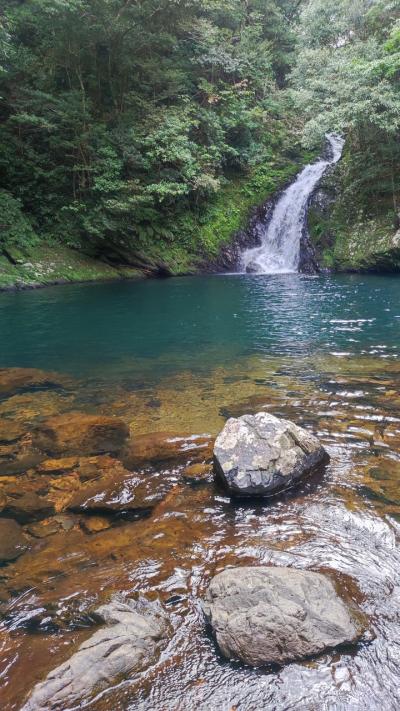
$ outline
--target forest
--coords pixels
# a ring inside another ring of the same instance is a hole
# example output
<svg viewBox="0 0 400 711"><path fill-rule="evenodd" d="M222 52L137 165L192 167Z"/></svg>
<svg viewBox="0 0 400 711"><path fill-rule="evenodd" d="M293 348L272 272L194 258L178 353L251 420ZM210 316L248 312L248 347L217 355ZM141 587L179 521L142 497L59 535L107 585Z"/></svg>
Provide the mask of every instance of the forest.
<svg viewBox="0 0 400 711"><path fill-rule="evenodd" d="M350 240L362 233L359 249L368 251L365 239L373 241L377 230L389 239L399 224L400 148L400 10L398 0L5 0L0 19L0 246L15 264L38 245L70 247L87 254L139 265L156 260L175 273L189 271L213 258L246 222L251 208L260 204L323 148L325 131L339 131L346 136L345 155L331 187L336 198L333 214L310 215L311 234L327 265L333 267Z"/></svg>

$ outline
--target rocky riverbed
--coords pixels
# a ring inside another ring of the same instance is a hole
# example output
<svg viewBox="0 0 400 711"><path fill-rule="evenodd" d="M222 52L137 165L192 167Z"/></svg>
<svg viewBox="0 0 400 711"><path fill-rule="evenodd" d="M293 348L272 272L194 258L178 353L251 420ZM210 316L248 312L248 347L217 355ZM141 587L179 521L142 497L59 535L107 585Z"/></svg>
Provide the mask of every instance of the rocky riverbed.
<svg viewBox="0 0 400 711"><path fill-rule="evenodd" d="M400 500L398 494L400 427L399 367L396 360L331 356L303 360L301 369L288 359L247 358L232 369L216 368L210 378L183 372L147 386L145 362L140 388L120 373L114 382L98 378L82 382L64 374L22 369L0 370L0 517L2 566L0 570L2 709L18 710L46 678L88 648L88 641L109 628L98 613L121 593L127 604L141 597L162 606L168 632L150 662L108 675L105 684L94 683L91 710L177 708L184 698L186 709L253 708L274 703L277 708L306 708L305 699L316 706L345 703L355 708L396 708L399 560L396 544ZM344 601L367 617L376 635L351 648L327 651L310 661L286 664L280 669L253 669L223 660L204 620L202 603L213 576L232 566L267 566L315 572L329 580ZM227 420L262 411L291 420L316 435L332 459L324 471L314 471L292 489L268 499L233 500L212 475L213 442Z"/></svg>

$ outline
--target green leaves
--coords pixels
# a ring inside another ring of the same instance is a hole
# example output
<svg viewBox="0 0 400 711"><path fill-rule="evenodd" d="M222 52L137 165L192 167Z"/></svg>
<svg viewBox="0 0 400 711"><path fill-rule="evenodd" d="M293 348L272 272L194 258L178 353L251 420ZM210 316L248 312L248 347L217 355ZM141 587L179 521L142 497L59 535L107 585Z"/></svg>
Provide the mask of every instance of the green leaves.
<svg viewBox="0 0 400 711"><path fill-rule="evenodd" d="M323 0L311 0L301 15L298 59L292 74L295 102L308 119L303 133L306 144L311 145L320 140L325 132L335 130L344 132L346 136L346 147L340 175L341 187L340 198L335 209L345 214L348 221L354 220L355 207L369 219L374 215L386 214L391 210L397 223L400 180L400 39L398 3L387 0L377 0L372 3L367 0Z"/></svg>
<svg viewBox="0 0 400 711"><path fill-rule="evenodd" d="M236 181L270 158L269 146L282 144L286 106L276 86L284 84L294 47L294 34L291 23L299 4L293 0L145 0L136 3L123 0L32 0L22 3L6 0L0 27L0 167L2 184L19 199L42 235L56 234L59 240L73 242L129 242L133 247L143 239L187 239L179 232L164 226L177 223L183 215L202 212L228 181Z"/></svg>
<svg viewBox="0 0 400 711"><path fill-rule="evenodd" d="M38 238L34 231L32 226L28 219L22 210L22 205L21 201L16 199L9 193L0 189L0 248L6 246L13 247L32 246L38 243Z"/></svg>

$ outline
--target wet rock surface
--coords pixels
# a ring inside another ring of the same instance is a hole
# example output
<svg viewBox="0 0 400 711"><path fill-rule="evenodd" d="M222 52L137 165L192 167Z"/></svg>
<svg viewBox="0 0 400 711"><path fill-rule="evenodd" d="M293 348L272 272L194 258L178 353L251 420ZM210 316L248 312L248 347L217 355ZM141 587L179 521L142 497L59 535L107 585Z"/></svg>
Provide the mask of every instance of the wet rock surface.
<svg viewBox="0 0 400 711"><path fill-rule="evenodd" d="M0 519L0 563L7 562L17 559L26 549L28 545L28 541L21 526L15 521L11 519Z"/></svg>
<svg viewBox="0 0 400 711"><path fill-rule="evenodd" d="M95 613L106 626L96 632L83 643L70 659L53 670L42 683L37 684L22 711L44 711L48 709L64 709L89 699L91 695L126 677L143 670L155 662L160 651L167 644L169 629L168 618L159 604L149 602L143 598L138 601L128 600L116 597L112 601L98 608Z"/></svg>
<svg viewBox="0 0 400 711"><path fill-rule="evenodd" d="M128 443L121 455L122 460L127 467L136 467L143 466L147 464L153 464L170 462L201 461L211 457L212 438L208 435L195 435L172 432L157 432L133 437Z"/></svg>
<svg viewBox="0 0 400 711"><path fill-rule="evenodd" d="M333 584L329 578L318 573L287 568L265 567L238 567L225 570L213 578L206 595L204 608L222 654L230 659L237 659L252 666L272 664L284 665L289 662L302 660L343 645L354 644L361 638L368 625L367 619L359 611L353 612L338 595Z"/></svg>
<svg viewBox="0 0 400 711"><path fill-rule="evenodd" d="M328 460L328 456L318 439L302 428L287 420L280 419L268 413L262 412L255 415L245 415L237 419L230 419L215 441L214 452L214 469L231 494L239 496L271 495L281 490L288 488Z"/></svg>
<svg viewBox="0 0 400 711"><path fill-rule="evenodd" d="M71 412L50 418L36 428L33 434L33 443L36 448L51 455L60 454L98 454L108 452L117 452L121 449L129 435L129 428L123 421L118 418Z"/></svg>
<svg viewBox="0 0 400 711"><path fill-rule="evenodd" d="M9 445L19 440L24 436L25 432L25 428L21 424L10 419L4 418L0 418L0 445Z"/></svg>
<svg viewBox="0 0 400 711"><path fill-rule="evenodd" d="M157 474L144 474L138 475L127 470L118 461L109 474L85 485L76 492L67 507L74 512L113 514L120 513L149 512L156 504L162 500L168 490L176 482L176 477L161 476Z"/></svg>
<svg viewBox="0 0 400 711"><path fill-rule="evenodd" d="M183 688L185 707L202 710L239 707L244 709L302 707L305 703L317 708L354 704L355 708L397 708L397 655L400 558L396 544L400 501L398 494L400 426L399 367L392 359L314 357L295 366L301 377L293 376L293 364L283 359L261 360L251 357L228 368L166 377L158 388L129 387L129 378L117 387L114 382L92 383L67 397L54 390L27 392L0 402L0 415L23 425L29 431L44 417L82 407L106 416L114 414L131 423L132 443L137 432L157 434L194 432L221 432L228 414L238 416L266 409L315 431L333 458L328 478L309 477L293 491L271 499L232 501L210 477L209 446L156 463L151 454L129 472L118 455L80 453L48 455L22 474L0 477L0 509L23 492L32 492L54 504L56 514L22 525L29 544L23 555L2 565L0 580L0 673L5 670L0 687L0 708L19 711L39 680L46 680L50 670L61 667L94 632L93 610L116 590L159 596L166 605L176 631L159 665L151 665L122 685L111 680L89 705L95 711L133 708L148 711L181 707ZM198 606L213 575L228 567L261 565L328 570L338 592L367 612L378 634L373 642L318 655L311 662L288 664L278 669L257 670L223 661L213 641L207 637ZM125 476L154 482L154 493L167 482L164 496L145 516L119 517L119 510L69 512L69 501L94 485L101 495L104 483L117 483L122 469ZM9 444L20 451L26 436ZM86 705L84 693L74 707ZM60 710L74 705L61 703ZM318 371L318 378L307 376Z"/></svg>
<svg viewBox="0 0 400 711"><path fill-rule="evenodd" d="M22 486L20 492L8 496L2 512L3 515L16 519L19 523L26 523L40 520L48 517L55 513L55 508L53 503L46 498L39 495L33 491L24 492Z"/></svg>

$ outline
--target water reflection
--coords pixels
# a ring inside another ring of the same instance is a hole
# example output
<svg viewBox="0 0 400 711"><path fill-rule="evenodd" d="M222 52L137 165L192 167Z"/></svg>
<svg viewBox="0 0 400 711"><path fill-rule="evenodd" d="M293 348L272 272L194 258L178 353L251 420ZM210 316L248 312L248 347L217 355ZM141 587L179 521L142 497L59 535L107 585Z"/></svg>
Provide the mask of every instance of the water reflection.
<svg viewBox="0 0 400 711"><path fill-rule="evenodd" d="M288 709L395 709L399 708L400 564L398 544L400 513L400 367L396 356L399 335L398 282L395 278L338 277L312 278L288 275L281 277L228 277L60 289L0 298L2 325L7 338L0 342L2 365L29 365L75 372L79 378L66 389L33 389L0 399L0 415L27 427L54 413L78 410L122 417L136 434L159 431L217 434L227 417L263 409L292 419L316 432L331 454L331 463L324 476L308 480L297 489L268 502L235 505L209 478L195 486L181 479L182 467L159 469L157 476L173 484L149 516L135 521L115 521L111 527L89 535L76 514L67 514L72 528L33 541L32 550L0 571L1 622L0 627L0 704L7 711L16 711L33 685L70 654L93 630L92 608L117 590L163 598L175 632L158 663L143 675L114 685L87 706L93 711L163 711L167 709L223 710ZM199 602L212 575L226 565L271 563L325 571L370 616L376 638L354 651L329 654L309 663L289 665L280 671L253 670L222 660L205 628ZM73 473L48 477L34 469L17 477L0 477L0 486L39 487L54 493L75 483ZM29 320L36 332L15 328L16 318Z"/></svg>
<svg viewBox="0 0 400 711"><path fill-rule="evenodd" d="M131 372L140 378L140 368L135 361L146 359L165 359L160 375L185 368L204 370L233 361L244 354L309 356L319 352L370 353L385 356L397 353L400 334L400 314L399 310L400 282L395 276L378 277L353 275L312 277L296 274L285 275L220 276L94 285L74 285L33 292L0 295L0 364L4 366L25 366L71 372L79 375L131 366Z"/></svg>

